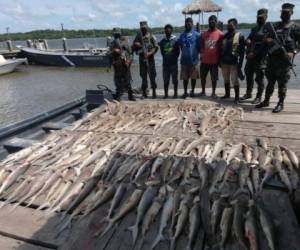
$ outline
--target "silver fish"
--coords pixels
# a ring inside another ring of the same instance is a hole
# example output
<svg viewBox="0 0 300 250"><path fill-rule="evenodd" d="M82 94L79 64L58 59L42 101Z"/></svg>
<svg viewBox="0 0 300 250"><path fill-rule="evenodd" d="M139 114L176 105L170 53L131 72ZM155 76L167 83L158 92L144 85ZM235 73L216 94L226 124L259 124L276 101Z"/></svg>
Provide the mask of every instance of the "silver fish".
<svg viewBox="0 0 300 250"><path fill-rule="evenodd" d="M221 236L221 249L224 249L225 247L225 245L231 230L231 228L233 217L233 212L234 212L232 208L230 207L226 207L223 211L221 220L220 224Z"/></svg>
<svg viewBox="0 0 300 250"><path fill-rule="evenodd" d="M151 205L157 193L158 189L157 187L153 186L149 186L144 193L138 206L137 211L137 215L135 224L133 226L129 227L129 229L132 233L133 241L133 246L135 246L139 230L139 226L141 223L143 219L145 214Z"/></svg>
<svg viewBox="0 0 300 250"><path fill-rule="evenodd" d="M262 148L267 151L268 150L268 146L266 140L262 138L257 138L256 141L258 146Z"/></svg>
<svg viewBox="0 0 300 250"><path fill-rule="evenodd" d="M244 144L240 143L235 145L234 145L231 150L227 158L227 163L229 164L231 161L232 160L241 153L244 146Z"/></svg>
<svg viewBox="0 0 300 250"><path fill-rule="evenodd" d="M114 211L119 205L127 189L127 184L121 183L118 187L116 191L112 201L111 204L107 217L110 218L112 217Z"/></svg>
<svg viewBox="0 0 300 250"><path fill-rule="evenodd" d="M246 161L246 163L251 163L252 157L252 153L250 149L247 145L243 145L243 154Z"/></svg>
<svg viewBox="0 0 300 250"><path fill-rule="evenodd" d="M249 202L249 209L246 215L245 228L245 234L250 244L250 250L257 250L259 249L257 232L258 232L258 229L255 216L254 206L254 202L255 201L251 200Z"/></svg>
<svg viewBox="0 0 300 250"><path fill-rule="evenodd" d="M208 158L208 163L212 163L212 161L216 159L218 155L222 152L225 147L226 144L225 141L221 140L219 141L215 144L215 145L212 153L209 159Z"/></svg>
<svg viewBox="0 0 300 250"><path fill-rule="evenodd" d="M163 207L162 213L160 221L160 225L159 228L158 233L151 247L151 249L154 249L160 241L164 239L163 232L165 228L167 225L172 213L173 203L173 195L170 195Z"/></svg>
<svg viewBox="0 0 300 250"><path fill-rule="evenodd" d="M192 250L192 247L196 237L197 237L197 233L198 233L201 222L200 217L201 217L200 212L200 201L199 197L196 197L193 202L193 205L189 213L189 232L188 237L187 250Z"/></svg>
<svg viewBox="0 0 300 250"><path fill-rule="evenodd" d="M209 172L207 167L206 166L205 162L202 159L197 161L197 167L201 181L201 191L204 188L208 185L209 177Z"/></svg>
<svg viewBox="0 0 300 250"><path fill-rule="evenodd" d="M244 163L246 162L241 161L239 175L239 180L240 188L242 189L246 186L248 178L250 174L250 168Z"/></svg>
<svg viewBox="0 0 300 250"><path fill-rule="evenodd" d="M299 169L299 160L297 156L293 151L286 147L281 146L281 149L285 151L287 153L288 157L293 165L296 169Z"/></svg>
<svg viewBox="0 0 300 250"><path fill-rule="evenodd" d="M274 229L275 229L272 218L270 216L263 205L264 204L259 204L258 208L259 212L259 215L260 223L262 227L264 233L267 239L270 250L275 250L275 238Z"/></svg>
<svg viewBox="0 0 300 250"><path fill-rule="evenodd" d="M156 175L156 174L164 161L164 158L159 156L155 159L155 160L153 164L151 169L151 173L150 177L154 179Z"/></svg>

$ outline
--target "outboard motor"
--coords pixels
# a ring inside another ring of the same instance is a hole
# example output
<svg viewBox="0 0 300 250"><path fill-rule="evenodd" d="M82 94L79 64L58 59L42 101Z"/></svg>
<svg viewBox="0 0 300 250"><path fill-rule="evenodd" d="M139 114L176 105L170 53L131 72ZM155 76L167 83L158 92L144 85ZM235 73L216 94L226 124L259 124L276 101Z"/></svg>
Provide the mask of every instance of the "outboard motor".
<svg viewBox="0 0 300 250"><path fill-rule="evenodd" d="M13 51L13 47L12 42L11 40L7 40L6 44L7 42L7 46L9 51Z"/></svg>
<svg viewBox="0 0 300 250"><path fill-rule="evenodd" d="M62 38L63 48L63 49L65 52L68 51L67 39L66 38Z"/></svg>
<svg viewBox="0 0 300 250"><path fill-rule="evenodd" d="M30 48L32 47L32 41L31 40L27 40L26 43L27 47Z"/></svg>

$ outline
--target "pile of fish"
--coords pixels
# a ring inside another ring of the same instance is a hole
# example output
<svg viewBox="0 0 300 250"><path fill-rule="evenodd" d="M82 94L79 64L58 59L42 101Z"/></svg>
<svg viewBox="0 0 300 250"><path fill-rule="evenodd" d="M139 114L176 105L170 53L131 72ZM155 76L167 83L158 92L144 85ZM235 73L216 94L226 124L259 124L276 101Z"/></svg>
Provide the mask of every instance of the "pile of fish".
<svg viewBox="0 0 300 250"><path fill-rule="evenodd" d="M220 139L216 140L209 133L226 129L229 121L243 114L238 109L188 103L178 104L142 104L137 106L110 102L105 111L96 111L87 118L77 122L72 129L51 133L45 141L10 156L0 163L0 197L2 201L0 207L12 204L12 211L20 204L29 206L33 204L50 216L56 213L62 213L58 234L66 230L75 219L80 220L90 218L96 210L103 209L105 219L98 219L104 226L94 236L100 239L112 230L117 230L118 223L131 213L136 213L135 219L129 229L132 236L132 246L142 250L148 238L150 227L156 226L156 237L151 240L151 249L158 248L162 239L167 239L171 249L175 249L180 238L186 241L186 249L193 249L202 229L205 233L206 244L224 250L233 236L242 249L261 249L257 235L260 230L265 235L270 249L274 250L274 226L262 198L263 188L275 182L291 195L299 184L299 159L293 151L283 146L270 147L265 140L258 139L255 147L241 143L234 144ZM183 131L192 131L193 136L182 137L171 133L177 130Z"/></svg>
<svg viewBox="0 0 300 250"><path fill-rule="evenodd" d="M136 105L113 102L108 104L105 112L98 111L85 119L75 124L72 130L95 131L122 133L135 133L162 134L167 135L176 133L181 136L188 133L196 133L202 135L212 135L218 132L224 134L232 127L233 120L243 118L243 110L239 108L227 107L220 105L211 105L188 102L170 104L150 103Z"/></svg>

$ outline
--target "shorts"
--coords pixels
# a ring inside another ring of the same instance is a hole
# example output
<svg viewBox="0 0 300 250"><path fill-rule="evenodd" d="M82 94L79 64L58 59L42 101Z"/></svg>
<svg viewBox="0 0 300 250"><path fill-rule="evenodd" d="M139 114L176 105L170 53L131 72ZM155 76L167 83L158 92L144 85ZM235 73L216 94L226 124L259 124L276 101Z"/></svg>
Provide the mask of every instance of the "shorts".
<svg viewBox="0 0 300 250"><path fill-rule="evenodd" d="M212 82L215 82L219 80L218 74L219 70L218 68L218 64L207 64L201 63L200 68L200 72L201 80L205 81L207 77L208 73L209 71L210 73Z"/></svg>
<svg viewBox="0 0 300 250"><path fill-rule="evenodd" d="M194 80L199 79L199 73L197 65L181 65L181 70L180 79L183 80L187 80L192 79Z"/></svg>

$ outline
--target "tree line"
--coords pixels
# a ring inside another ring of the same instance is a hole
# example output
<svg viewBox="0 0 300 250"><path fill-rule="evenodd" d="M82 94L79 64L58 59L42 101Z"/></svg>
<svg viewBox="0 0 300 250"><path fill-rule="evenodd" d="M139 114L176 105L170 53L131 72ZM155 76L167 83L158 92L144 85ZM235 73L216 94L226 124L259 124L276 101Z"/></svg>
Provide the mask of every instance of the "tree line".
<svg viewBox="0 0 300 250"><path fill-rule="evenodd" d="M21 40L50 39L59 39L63 37L70 38L85 38L104 37L111 36L113 31L106 29L102 29L80 30L65 30L63 31L59 30L47 29L45 30L38 30L27 32L22 33L20 32L16 33L4 34L0 34L0 41L12 40L15 41ZM123 35L129 36L137 34L138 29L127 29L122 29ZM238 25L240 29L249 29L255 26L255 23L242 23ZM152 32L156 34L163 32L163 27L155 27L151 28ZM183 31L185 27L174 27L174 32L179 33ZM200 28L206 29L207 27L205 25ZM297 23L300 23L300 20L296 20Z"/></svg>

